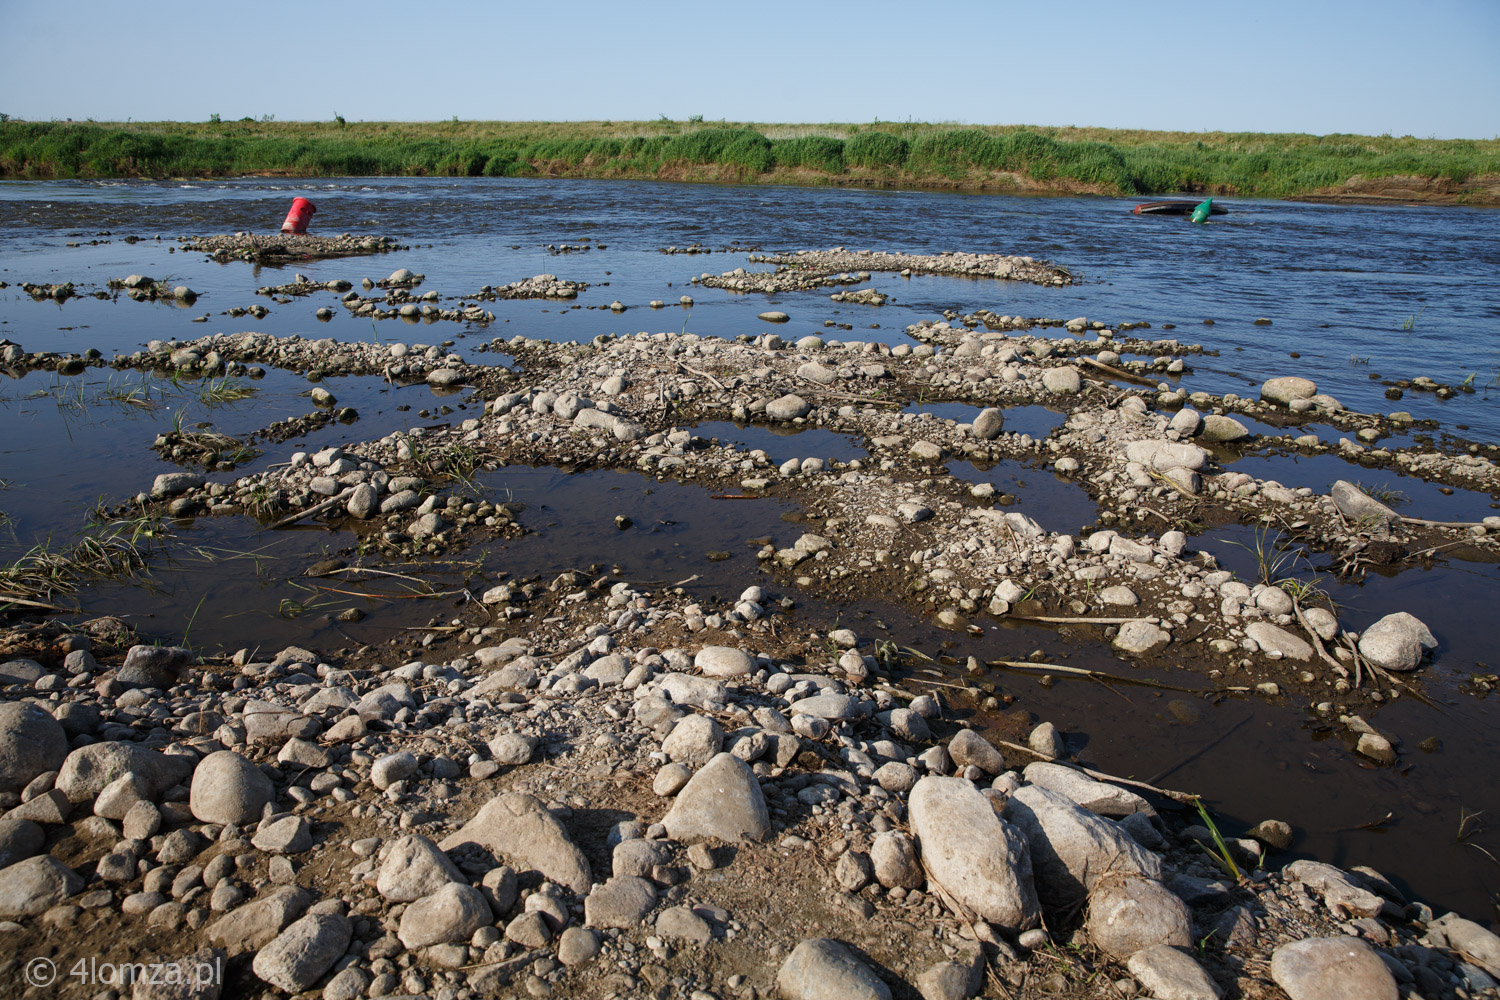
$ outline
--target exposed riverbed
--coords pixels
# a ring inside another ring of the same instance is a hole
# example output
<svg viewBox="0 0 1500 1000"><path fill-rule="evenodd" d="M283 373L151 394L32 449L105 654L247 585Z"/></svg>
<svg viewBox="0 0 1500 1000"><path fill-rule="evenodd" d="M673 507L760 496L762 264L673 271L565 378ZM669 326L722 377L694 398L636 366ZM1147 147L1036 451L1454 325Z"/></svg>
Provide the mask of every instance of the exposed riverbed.
<svg viewBox="0 0 1500 1000"><path fill-rule="evenodd" d="M1500 317L1500 246L1492 212L1239 203L1208 227L1128 215L1125 202L576 182L378 181L297 185L276 182L0 184L0 337L17 345L0 386L0 562L99 530L95 510L146 518L145 561L130 579L87 580L55 597L67 622L117 614L139 633L212 651L297 644L358 660L386 650L429 659L532 629L532 608L566 622L568 591L605 578L714 608L763 585L772 622L804 636L852 627L871 651L886 640L922 653L891 668L894 685L939 681L955 717L1021 742L1036 721L1056 723L1071 755L1110 772L1203 793L1234 835L1271 816L1293 824L1293 855L1376 867L1417 898L1486 921L1500 876L1479 813L1500 810L1500 798L1482 777L1499 745L1490 713L1500 528L1482 524L1500 512L1500 352L1487 332ZM1273 581L1295 577L1353 633L1404 610L1430 627L1437 647L1419 673L1351 688L1355 660L1296 662L1244 637L1262 619L1301 635L1297 622L1251 595L1270 558ZM836 245L918 255L958 250L1025 257L1066 269L1063 284L1014 264L1017 281L881 270L889 261L837 256L832 283L804 291L733 292L699 278L774 268L751 257ZM176 237L269 228L293 193L318 200L320 225L391 237L411 249L268 268L179 249ZM1387 527L1344 515L1326 495L1343 479L1409 519ZM1341 407L1261 404L1263 381L1302 375ZM1176 419L1184 408L1238 420L1248 437L1209 443ZM1122 655L1116 624L1131 617L1161 625L1166 649ZM567 297L512 299L495 291L543 272L578 285ZM1396 740L1394 764L1355 752L1355 714ZM1121 684L965 662L1019 661L1098 670ZM134 273L195 294L132 297L109 283ZM345 515L355 483L318 472L333 466L391 510ZM334 516L274 525L336 494ZM889 296L881 306L828 298L871 287ZM1202 473L1164 455L1203 443ZM808 409L788 416L770 405L800 392ZM200 475L147 496L162 473ZM74 289L39 301L19 283ZM987 406L999 407L1002 430L980 432ZM1117 618L1071 625L1035 618ZM696 242L712 253L661 253Z"/></svg>

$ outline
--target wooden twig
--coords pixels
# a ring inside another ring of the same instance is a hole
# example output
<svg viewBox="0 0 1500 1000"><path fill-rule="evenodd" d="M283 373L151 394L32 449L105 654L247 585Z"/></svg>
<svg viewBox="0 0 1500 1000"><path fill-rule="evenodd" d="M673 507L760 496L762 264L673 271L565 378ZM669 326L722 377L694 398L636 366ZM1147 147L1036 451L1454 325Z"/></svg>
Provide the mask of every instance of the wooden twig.
<svg viewBox="0 0 1500 1000"><path fill-rule="evenodd" d="M1149 622L1153 623L1158 620L1153 617L1072 617L1058 616L1029 616L1012 614L1005 616L1009 619L1054 624L1077 624L1120 625L1138 622Z"/></svg>
<svg viewBox="0 0 1500 1000"><path fill-rule="evenodd" d="M1430 520L1401 515L1397 515L1401 523L1430 527L1459 528L1467 528L1482 526L1482 522L1449 522Z"/></svg>
<svg viewBox="0 0 1500 1000"><path fill-rule="evenodd" d="M1079 356L1078 360L1118 378L1137 384L1153 388L1157 386L1159 380L1150 379L1106 364L1085 356Z"/></svg>
<svg viewBox="0 0 1500 1000"><path fill-rule="evenodd" d="M314 516L334 507L346 500L354 493L354 487L348 487L340 493L301 512L286 517L272 525L272 531L288 526L308 517Z"/></svg>
<svg viewBox="0 0 1500 1000"><path fill-rule="evenodd" d="M1214 688L1207 691L1163 683L1146 678L1123 677L1092 669L1047 663L1035 663L1027 661L992 660L984 662L988 666L996 666L1017 670L1066 674L1106 682L1128 684L1201 695L1205 693L1241 693L1249 691L1248 687L1237 686Z"/></svg>
<svg viewBox="0 0 1500 1000"><path fill-rule="evenodd" d="M1112 775L1079 765L1035 750L1029 747L1003 740L994 740L996 744L1001 747L1033 756L1042 761L1068 767L1096 780L1142 789L1185 804L1192 804L1198 801L1199 795L1163 788L1144 782Z"/></svg>
<svg viewBox="0 0 1500 1000"><path fill-rule="evenodd" d="M1307 621L1297 599L1293 597L1293 609L1298 622L1307 633L1320 657L1338 672L1342 673L1345 669L1326 650L1320 637ZM1359 687L1361 681L1358 662L1356 659L1356 675L1355 688Z"/></svg>
<svg viewBox="0 0 1500 1000"><path fill-rule="evenodd" d="M727 391L725 386L711 374L707 372L694 369L680 362L676 362L676 366L679 372L690 374L708 379L717 388L722 391Z"/></svg>

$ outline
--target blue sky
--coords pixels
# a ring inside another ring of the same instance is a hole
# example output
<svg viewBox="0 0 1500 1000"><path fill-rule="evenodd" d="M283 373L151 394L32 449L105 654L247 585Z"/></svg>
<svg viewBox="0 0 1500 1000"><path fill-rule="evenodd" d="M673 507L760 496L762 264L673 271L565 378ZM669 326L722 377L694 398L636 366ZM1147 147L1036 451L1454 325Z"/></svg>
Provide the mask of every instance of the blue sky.
<svg viewBox="0 0 1500 1000"><path fill-rule="evenodd" d="M1461 0L1154 5L1138 16L1124 2L976 2L612 2L526 3L263 0L247 4L155 0L0 0L7 55L0 67L0 111L23 119L180 120L274 116L283 120L417 120L631 120L667 117L786 122L904 120L1157 129L1382 134L1467 138L1500 138L1500 0Z"/></svg>

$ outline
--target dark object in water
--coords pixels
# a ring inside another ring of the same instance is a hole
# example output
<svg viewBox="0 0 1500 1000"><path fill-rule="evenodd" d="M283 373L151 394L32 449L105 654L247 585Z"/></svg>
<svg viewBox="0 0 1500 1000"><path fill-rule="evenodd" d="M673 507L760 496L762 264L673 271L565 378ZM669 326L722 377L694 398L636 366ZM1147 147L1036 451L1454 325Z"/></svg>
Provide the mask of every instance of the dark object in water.
<svg viewBox="0 0 1500 1000"><path fill-rule="evenodd" d="M1201 203L1193 201L1169 200L1143 203L1137 205L1131 210L1133 214L1168 215L1189 215ZM1211 204L1210 211L1212 215L1221 215L1227 213L1227 208L1218 204Z"/></svg>

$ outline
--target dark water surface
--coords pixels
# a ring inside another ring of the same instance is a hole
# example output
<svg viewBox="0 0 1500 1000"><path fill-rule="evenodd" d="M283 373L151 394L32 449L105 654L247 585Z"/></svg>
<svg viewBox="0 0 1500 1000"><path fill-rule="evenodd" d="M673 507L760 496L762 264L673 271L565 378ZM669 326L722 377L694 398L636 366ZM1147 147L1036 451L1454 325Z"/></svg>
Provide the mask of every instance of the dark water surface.
<svg viewBox="0 0 1500 1000"><path fill-rule="evenodd" d="M472 347L516 334L582 342L602 333L681 331L729 337L762 332L759 311L786 310L781 336L908 343L905 326L953 310L1153 324L1142 336L1174 337L1219 352L1189 359L1190 373L1163 380L1204 391L1251 394L1267 376L1304 374L1355 411L1407 410L1475 441L1500 442L1500 211L1476 209L1330 206L1235 200L1208 226L1128 214L1129 201L590 181L410 179L246 181L0 183L0 336L35 350L133 352L149 341L251 330L358 341L449 342L473 361L495 361ZM1053 688L1014 672L989 676L1025 710L1061 726L1082 758L1108 770L1208 794L1230 833L1272 816L1298 828L1297 852L1343 864L1372 863L1428 901L1487 921L1500 880L1500 835L1454 840L1462 812L1500 816L1500 787L1490 780L1500 748L1490 697L1471 695L1470 676L1496 673L1494 609L1500 606L1500 567L1445 557L1430 568L1340 584L1315 553L1298 570L1320 579L1351 629L1404 609L1426 620L1443 645L1424 678L1437 709L1406 697L1366 716L1405 743L1400 769L1367 767L1344 734L1294 699L1216 698L1060 678ZM836 608L759 569L749 537L790 544L804 529L784 519L794 508L776 501L714 501L707 490L630 473L508 468L481 477L489 498L520 501L529 536L477 546L425 572L457 594L438 601L395 600L378 580L306 579L309 562L355 549L354 535L313 525L273 533L246 517L181 522L155 552L149 584L105 583L79 595L90 612L124 614L145 633L226 647L307 644L319 649L418 637L428 621L461 614L464 588L591 567L636 583L683 584L696 598L728 600L753 581L794 598L808 628L838 619L871 636L982 659L1019 658L1036 649L1124 677L1204 689L1206 679L1171 662L1143 668L1116 660L1102 640L981 617L982 638L940 631L920 616L878 601ZM272 370L241 402L212 403L190 382L150 385L151 408L123 402L143 376L94 370L75 379L40 373L0 382L0 561L82 530L95 503L127 498L173 467L148 449L180 421L237 436L312 409L303 378ZM869 285L894 296L884 308L830 302L827 292L745 295L692 286L691 277L753 265L743 247L786 250L841 246L853 249L1006 252L1052 260L1083 278L1068 288L875 272ZM353 320L329 292L280 304L253 292L302 272L315 280L381 278L401 266L427 275L421 289L455 297L545 272L593 285L573 303L495 302L491 325ZM413 246L401 253L262 269L177 250L177 236L275 230L298 194L318 203L314 232L387 234ZM291 453L473 415L466 398L349 377L323 383L361 418L271 446L222 480L261 469ZM1494 511L1494 496L1438 488L1329 456L1287 458L1251 447L1224 467L1322 491L1337 477L1403 491L1415 517L1471 519ZM1015 495L1016 508L1056 530L1075 530L1097 512L1079 486L1017 461L982 470L955 461L950 473ZM693 431L785 458L864 458L863 441L819 430L790 436L719 421ZM84 293L136 272L198 291L193 307L110 298L33 302L18 283L75 281ZM1230 526L1189 540L1244 576L1254 574L1254 530ZM1372 375L1471 383L1478 391L1445 401L1415 391L1392 403ZM1008 410L1004 430L1044 438L1063 416L1036 405ZM928 402L907 407L937 419L971 421L977 407ZM1325 425L1287 431L1255 423L1257 434L1314 433L1330 443L1344 435ZM664 256L657 248L693 242L733 252ZM1198 721L1184 723L1164 706L1174 697L1194 703ZM221 314L259 302L271 310L263 320ZM588 242L595 250L554 256L546 245ZM332 617L352 607L370 614L353 624ZM1429 735L1442 742L1434 754L1415 749Z"/></svg>

